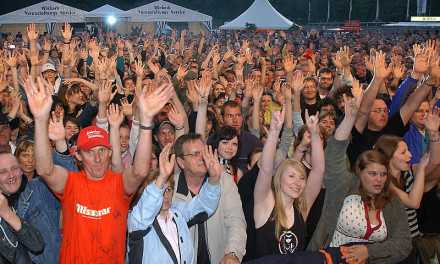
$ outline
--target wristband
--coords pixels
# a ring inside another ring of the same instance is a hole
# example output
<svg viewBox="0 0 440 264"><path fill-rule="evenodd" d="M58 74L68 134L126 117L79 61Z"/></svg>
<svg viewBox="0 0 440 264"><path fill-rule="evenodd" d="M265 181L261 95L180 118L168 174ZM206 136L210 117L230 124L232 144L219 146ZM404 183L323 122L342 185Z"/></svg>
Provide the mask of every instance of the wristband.
<svg viewBox="0 0 440 264"><path fill-rule="evenodd" d="M303 150L301 150L301 149L297 147L296 150L301 152L304 153L308 150L307 149Z"/></svg>
<svg viewBox="0 0 440 264"><path fill-rule="evenodd" d="M238 259L236 260L239 260L235 252L229 252L228 254L232 255Z"/></svg>
<svg viewBox="0 0 440 264"><path fill-rule="evenodd" d="M422 82L422 84L424 84L431 87L434 87L435 83L436 82L432 83L428 83L427 80L429 77L426 77Z"/></svg>
<svg viewBox="0 0 440 264"><path fill-rule="evenodd" d="M140 125L140 129L145 130L153 130L154 126L154 124L153 124L149 126L145 126L141 124Z"/></svg>
<svg viewBox="0 0 440 264"><path fill-rule="evenodd" d="M434 143L440 141L440 137L436 138L438 139L432 139L429 141Z"/></svg>
<svg viewBox="0 0 440 264"><path fill-rule="evenodd" d="M184 128L183 124L182 126L176 127L175 130L182 130Z"/></svg>

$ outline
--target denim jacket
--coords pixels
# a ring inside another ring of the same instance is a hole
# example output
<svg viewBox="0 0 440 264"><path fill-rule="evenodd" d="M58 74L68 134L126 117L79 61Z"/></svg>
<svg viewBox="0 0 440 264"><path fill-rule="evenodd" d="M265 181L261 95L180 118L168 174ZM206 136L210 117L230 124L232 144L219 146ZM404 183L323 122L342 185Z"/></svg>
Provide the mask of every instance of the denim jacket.
<svg viewBox="0 0 440 264"><path fill-rule="evenodd" d="M11 263L18 264L28 264L32 263L32 262L29 256L28 251L39 252L43 250L44 246L44 240L40 232L26 221L20 218L21 223L21 227L18 231L14 231L7 222L2 219L0 221L0 255ZM0 264L4 263L1 257L0 259Z"/></svg>
<svg viewBox="0 0 440 264"><path fill-rule="evenodd" d="M61 206L59 201L50 190L42 178L38 177L28 182L24 191L20 195L17 207L17 215L27 221L40 231L46 243L44 250L35 255L31 254L31 257L34 263L43 263L45 264L58 263L59 259L59 252L62 240L59 228L59 221Z"/></svg>
<svg viewBox="0 0 440 264"><path fill-rule="evenodd" d="M74 159L72 154L67 155L59 153L57 150L54 150L53 153L53 157L52 155L54 165L58 165L64 168L69 171L74 172L79 172L79 171L75 165Z"/></svg>

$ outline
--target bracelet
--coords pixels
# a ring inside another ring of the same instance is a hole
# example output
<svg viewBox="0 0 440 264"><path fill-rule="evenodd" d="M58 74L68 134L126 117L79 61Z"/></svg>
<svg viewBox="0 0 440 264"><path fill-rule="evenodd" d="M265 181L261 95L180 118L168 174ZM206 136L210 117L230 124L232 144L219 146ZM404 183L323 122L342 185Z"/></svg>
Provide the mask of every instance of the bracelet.
<svg viewBox="0 0 440 264"><path fill-rule="evenodd" d="M154 124L153 124L149 126L145 126L141 124L140 125L140 129L145 130L153 130L154 126Z"/></svg>
<svg viewBox="0 0 440 264"><path fill-rule="evenodd" d="M429 77L426 77L422 82L422 84L424 84L431 87L434 87L435 83L436 82L432 83L428 83L427 80Z"/></svg>
<svg viewBox="0 0 440 264"><path fill-rule="evenodd" d="M308 149L302 150L301 149L297 147L296 150L301 151L299 152L305 153L307 150Z"/></svg>
<svg viewBox="0 0 440 264"><path fill-rule="evenodd" d="M176 127L175 130L182 130L184 128L183 124L182 126Z"/></svg>
<svg viewBox="0 0 440 264"><path fill-rule="evenodd" d="M229 252L228 254L232 255L238 259L239 261L238 257L235 252Z"/></svg>
<svg viewBox="0 0 440 264"><path fill-rule="evenodd" d="M440 137L436 138L438 139L430 139L430 142L434 143L440 141Z"/></svg>

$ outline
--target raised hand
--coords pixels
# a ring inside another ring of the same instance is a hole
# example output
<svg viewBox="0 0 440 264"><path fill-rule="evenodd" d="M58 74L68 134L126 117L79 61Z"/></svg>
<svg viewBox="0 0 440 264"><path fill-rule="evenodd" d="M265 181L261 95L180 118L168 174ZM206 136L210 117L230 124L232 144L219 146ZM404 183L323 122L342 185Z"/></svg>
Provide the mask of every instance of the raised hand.
<svg viewBox="0 0 440 264"><path fill-rule="evenodd" d="M282 110L283 111L273 111L272 109L272 116L270 126L270 131L281 131L282 128L284 123L285 113L285 109L284 104Z"/></svg>
<svg viewBox="0 0 440 264"><path fill-rule="evenodd" d="M65 129L63 123L63 119L64 115L62 111L59 116L56 116L55 111L52 111L52 118L49 119L48 133L49 139L56 142L57 141L65 140Z"/></svg>
<svg viewBox="0 0 440 264"><path fill-rule="evenodd" d="M349 66L352 60L354 55L349 56L349 48L346 46L342 47L341 48L341 63L343 67L348 66Z"/></svg>
<svg viewBox="0 0 440 264"><path fill-rule="evenodd" d="M120 102L122 107L122 111L125 116L132 116L133 114L133 105L135 101L134 99L130 104L125 96L124 98L123 98L121 98Z"/></svg>
<svg viewBox="0 0 440 264"><path fill-rule="evenodd" d="M180 127L184 126L184 118L177 108L177 107L174 106L172 103L168 113L168 117L171 123L176 127Z"/></svg>
<svg viewBox="0 0 440 264"><path fill-rule="evenodd" d="M111 93L112 91L112 84L111 82L102 80L103 81L99 81L98 86L98 102L101 104L106 104L109 102Z"/></svg>
<svg viewBox="0 0 440 264"><path fill-rule="evenodd" d="M64 29L65 30L61 29L61 33L63 37L65 42L71 41L70 40L72 35L73 27L71 27L69 23L64 23Z"/></svg>
<svg viewBox="0 0 440 264"><path fill-rule="evenodd" d="M422 50L417 53L413 53L415 54L414 60L413 71L419 74L421 74L425 73L428 69L428 56L427 51L423 50Z"/></svg>
<svg viewBox="0 0 440 264"><path fill-rule="evenodd" d="M37 77L38 88L34 82L31 76L28 77L23 88L24 88L26 95L28 99L28 104L31 111L36 121L38 120L46 122L49 117L51 107L53 100L49 88L44 86L41 76Z"/></svg>
<svg viewBox="0 0 440 264"><path fill-rule="evenodd" d="M390 73L392 69L392 62L387 68L387 65L385 61L386 54L381 51L380 51L376 53L376 55L374 63L374 78L385 79Z"/></svg>
<svg viewBox="0 0 440 264"><path fill-rule="evenodd" d="M251 98L253 94L252 95L252 90L253 84L255 80L253 77L253 75L249 74L245 79L245 85L244 94L244 98Z"/></svg>
<svg viewBox="0 0 440 264"><path fill-rule="evenodd" d="M281 88L285 102L290 102L292 98L292 89L290 84L288 83L283 83L282 87Z"/></svg>
<svg viewBox="0 0 440 264"><path fill-rule="evenodd" d="M195 86L198 91L199 95L199 102L202 103L207 103L208 97L210 93L212 85L212 80L209 74L204 74L200 80L200 82L198 86L196 82L195 85Z"/></svg>
<svg viewBox="0 0 440 264"><path fill-rule="evenodd" d="M363 95L364 92L362 90L358 98L347 99L346 95L344 93L343 97L345 104L345 116L349 118L356 118L358 114L359 108L362 101Z"/></svg>
<svg viewBox="0 0 440 264"><path fill-rule="evenodd" d="M359 98L361 91L359 80L358 80L355 78L353 78L352 86L351 91L353 95L354 98Z"/></svg>
<svg viewBox="0 0 440 264"><path fill-rule="evenodd" d="M333 64L338 68L341 69L343 68L343 66L341 62L341 50L339 50L334 57L332 57Z"/></svg>
<svg viewBox="0 0 440 264"><path fill-rule="evenodd" d="M189 66L187 65L179 65L177 72L177 77L179 80L186 76L186 75L188 72L188 70Z"/></svg>
<svg viewBox="0 0 440 264"><path fill-rule="evenodd" d="M403 76L406 70L405 66L403 65L394 65L393 68L393 72L394 78L398 80L402 79Z"/></svg>
<svg viewBox="0 0 440 264"><path fill-rule="evenodd" d="M33 23L28 26L30 27L27 27L27 35L30 41L34 41L38 38L39 34L39 31L35 31L35 23L34 25Z"/></svg>
<svg viewBox="0 0 440 264"><path fill-rule="evenodd" d="M107 111L107 118L110 126L114 127L119 128L124 119L124 115L123 114L121 110L120 112L119 106L116 104L110 104Z"/></svg>
<svg viewBox="0 0 440 264"><path fill-rule="evenodd" d="M319 129L318 125L319 119L319 110L316 114L316 115L309 116L308 111L306 108L305 114L305 118L307 127L311 135L313 134L314 135L319 133Z"/></svg>
<svg viewBox="0 0 440 264"><path fill-rule="evenodd" d="M14 52L12 54L8 56L8 60L6 60L6 63L9 67L14 68L17 66L17 54L18 53Z"/></svg>
<svg viewBox="0 0 440 264"><path fill-rule="evenodd" d="M218 185L219 179L220 181L221 171L221 167L218 158L217 150L216 149L213 153L212 146L210 145L205 145L202 154L203 159L209 175L209 179L208 180L210 184L215 186Z"/></svg>
<svg viewBox="0 0 440 264"><path fill-rule="evenodd" d="M439 55L436 49L435 49L429 58L429 67L428 65L429 71L429 76L434 79L437 80L440 74L439 65Z"/></svg>
<svg viewBox="0 0 440 264"><path fill-rule="evenodd" d="M283 61L284 69L286 72L287 73L293 72L295 69L298 61L296 59L294 62L294 56L292 55L286 55L285 57L284 55Z"/></svg>
<svg viewBox="0 0 440 264"><path fill-rule="evenodd" d="M196 80L190 80L189 82L188 80L186 94L188 101L194 105L198 106L199 97L199 93L197 88L196 87Z"/></svg>
<svg viewBox="0 0 440 264"><path fill-rule="evenodd" d="M252 96L253 100L259 102L261 100L264 89L262 85L259 81L254 81L253 84L252 92Z"/></svg>
<svg viewBox="0 0 440 264"><path fill-rule="evenodd" d="M147 94L146 90L144 89L138 99L138 105L140 113L141 119L146 119L146 122L152 122L153 118L160 110L171 98L173 94L174 89L172 83L168 82L163 82L161 86L154 90L154 92Z"/></svg>
<svg viewBox="0 0 440 264"><path fill-rule="evenodd" d="M292 83L293 89L295 96L299 96L299 95L304 87L304 80L303 73L300 71L294 75L293 81Z"/></svg>
<svg viewBox="0 0 440 264"><path fill-rule="evenodd" d="M159 171L158 182L159 180L165 184L169 176L170 176L173 171L175 164L175 154L170 155L171 149L171 144L167 144L162 150L159 156L159 165L160 173Z"/></svg>
<svg viewBox="0 0 440 264"><path fill-rule="evenodd" d="M440 125L440 110L438 107L434 107L433 109L426 114L423 120L424 125L426 130L431 133L437 133L438 130Z"/></svg>
<svg viewBox="0 0 440 264"><path fill-rule="evenodd" d="M144 66L141 60L137 60L136 62L135 60L135 73L137 77L143 77L143 66Z"/></svg>

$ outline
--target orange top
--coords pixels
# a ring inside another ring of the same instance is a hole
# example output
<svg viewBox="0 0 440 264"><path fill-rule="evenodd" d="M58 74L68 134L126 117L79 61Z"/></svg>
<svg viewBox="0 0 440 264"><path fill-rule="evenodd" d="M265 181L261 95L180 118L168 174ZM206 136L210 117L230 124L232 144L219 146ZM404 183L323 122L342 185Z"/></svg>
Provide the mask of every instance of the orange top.
<svg viewBox="0 0 440 264"><path fill-rule="evenodd" d="M60 253L60 263L124 263L124 259L126 243L127 216L130 202L133 196L126 198L122 176L122 172L118 174L109 170L101 181L94 181L87 178L85 172L69 172L63 195L55 194L61 200L63 215L63 238Z"/></svg>

